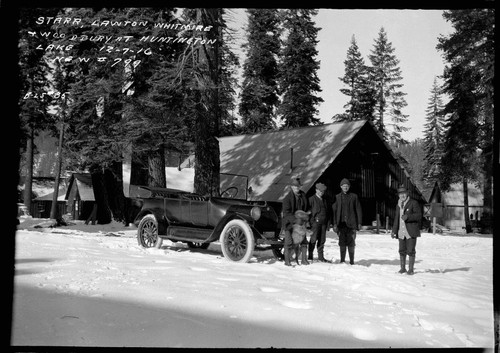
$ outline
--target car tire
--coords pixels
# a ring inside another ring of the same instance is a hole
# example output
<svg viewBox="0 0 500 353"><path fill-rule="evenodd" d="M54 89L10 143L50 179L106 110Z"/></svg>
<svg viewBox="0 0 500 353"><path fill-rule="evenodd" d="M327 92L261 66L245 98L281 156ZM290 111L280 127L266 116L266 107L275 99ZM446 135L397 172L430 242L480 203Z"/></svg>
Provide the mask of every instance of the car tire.
<svg viewBox="0 0 500 353"><path fill-rule="evenodd" d="M207 249L209 247L210 243L191 242L187 242L187 246L190 248L195 249Z"/></svg>
<svg viewBox="0 0 500 353"><path fill-rule="evenodd" d="M223 255L227 259L236 262L248 262L252 256L255 246L255 242L252 231L247 223L240 219L233 219L227 223L222 231L220 238L220 242Z"/></svg>
<svg viewBox="0 0 500 353"><path fill-rule="evenodd" d="M138 245L144 248L151 248L155 247L158 248L161 246L162 240L158 234L158 223L155 216L152 214L148 214L143 217L140 222L138 226L137 237Z"/></svg>

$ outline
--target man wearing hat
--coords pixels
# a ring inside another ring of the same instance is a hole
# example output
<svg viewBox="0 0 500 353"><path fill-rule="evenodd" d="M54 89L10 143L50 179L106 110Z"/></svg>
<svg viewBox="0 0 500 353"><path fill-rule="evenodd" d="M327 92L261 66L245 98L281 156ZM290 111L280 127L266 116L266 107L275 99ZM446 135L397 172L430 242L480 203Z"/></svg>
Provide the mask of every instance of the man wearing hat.
<svg viewBox="0 0 500 353"><path fill-rule="evenodd" d="M295 219L295 213L297 210L308 211L309 206L307 198L305 194L301 189L302 185L299 178L295 176L290 182L291 191L287 194L283 200L282 205L284 236L284 245L283 249L284 255L285 265L291 266L290 260L293 249L293 245L292 232ZM301 244L301 252L305 254L307 251L308 242L306 237ZM306 265L309 264L304 257L302 264Z"/></svg>
<svg viewBox="0 0 500 353"><path fill-rule="evenodd" d="M311 229L312 233L309 241L308 254L308 259L313 261L313 254L315 246L317 247L318 259L321 262L328 262L324 257L324 246L326 239L326 231L329 223L331 223L331 210L330 203L325 194L327 187L322 183L317 183L315 187L315 194L308 199L311 213Z"/></svg>
<svg viewBox="0 0 500 353"><path fill-rule="evenodd" d="M342 191L336 195L335 203L333 205L333 229L338 234L340 251L340 263L345 263L346 252L346 248L348 249L350 264L353 265L354 261L356 230L361 228L362 214L361 205L356 194L349 191L350 187L349 179L343 178L340 185Z"/></svg>
<svg viewBox="0 0 500 353"><path fill-rule="evenodd" d="M399 273L406 273L409 275L414 275L414 267L416 251L415 252L417 238L421 236L420 231L420 224L422 217L422 211L418 202L410 198L407 189L403 186L398 187L398 193L399 199L396 208L395 217L391 237L399 239L400 269ZM406 269L406 254L409 258L409 267L408 272Z"/></svg>

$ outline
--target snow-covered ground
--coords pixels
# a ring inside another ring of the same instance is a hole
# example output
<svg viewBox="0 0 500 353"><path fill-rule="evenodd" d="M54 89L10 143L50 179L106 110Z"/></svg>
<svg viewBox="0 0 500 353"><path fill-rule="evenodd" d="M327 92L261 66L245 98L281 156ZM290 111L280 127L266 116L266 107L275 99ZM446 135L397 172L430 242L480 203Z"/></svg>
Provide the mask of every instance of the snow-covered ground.
<svg viewBox="0 0 500 353"><path fill-rule="evenodd" d="M105 226L91 225L23 230L28 224L23 222L16 234L15 278L11 345L16 346L177 347L348 348L412 348L479 347L494 350L493 289L493 247L491 235L435 235L424 233L417 243L417 258L414 276L398 275L399 261L396 241L386 234L376 234L365 231L357 234L356 265L338 264L339 250L335 233L328 232L325 254L333 263L314 263L309 266L287 267L275 259L270 251L257 252L249 263L234 263L223 259L219 244L213 242L207 250L190 250L184 244L165 241L160 249L142 249L137 245L135 228L114 223Z"/></svg>

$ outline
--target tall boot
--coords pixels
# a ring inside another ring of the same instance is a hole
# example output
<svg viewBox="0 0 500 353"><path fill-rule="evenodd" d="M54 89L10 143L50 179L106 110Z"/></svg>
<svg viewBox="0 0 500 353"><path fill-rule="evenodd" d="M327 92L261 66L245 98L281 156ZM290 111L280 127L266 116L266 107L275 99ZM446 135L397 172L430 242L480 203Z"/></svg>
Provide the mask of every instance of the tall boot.
<svg viewBox="0 0 500 353"><path fill-rule="evenodd" d="M285 263L283 263L287 266L291 266L290 259L291 255L291 251L289 247L285 246L283 247L284 259Z"/></svg>
<svg viewBox="0 0 500 353"><path fill-rule="evenodd" d="M304 246L308 249L308 260L313 260L313 253L315 244L313 243L309 243L308 246Z"/></svg>
<svg viewBox="0 0 500 353"><path fill-rule="evenodd" d="M301 260L301 264L304 265L309 265L310 263L308 262L307 255L308 255L307 250L308 249L307 245L302 245L301 248L301 256L302 254Z"/></svg>
<svg viewBox="0 0 500 353"><path fill-rule="evenodd" d="M415 256L409 256L409 269L407 273L408 275L412 275L414 274L414 270Z"/></svg>
<svg viewBox="0 0 500 353"><path fill-rule="evenodd" d="M405 265L406 265L406 255L400 255L400 263L401 269L399 271L400 274L407 272Z"/></svg>
<svg viewBox="0 0 500 353"><path fill-rule="evenodd" d="M340 263L344 263L345 262L346 252L346 246L340 246Z"/></svg>
<svg viewBox="0 0 500 353"><path fill-rule="evenodd" d="M348 249L350 264L353 265L354 265L354 259L355 247L353 246L349 246Z"/></svg>

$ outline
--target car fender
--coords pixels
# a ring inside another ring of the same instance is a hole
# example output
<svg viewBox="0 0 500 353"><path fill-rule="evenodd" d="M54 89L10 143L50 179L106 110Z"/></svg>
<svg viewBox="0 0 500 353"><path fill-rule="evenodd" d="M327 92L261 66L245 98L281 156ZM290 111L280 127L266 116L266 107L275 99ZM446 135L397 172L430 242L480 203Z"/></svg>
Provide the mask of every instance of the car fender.
<svg viewBox="0 0 500 353"><path fill-rule="evenodd" d="M158 223L158 231L160 235L166 234L167 229L168 225L166 220L163 215L163 210L158 208L155 208L151 209L141 210L137 215L133 223L137 227L143 217L149 214L153 214L155 217Z"/></svg>
<svg viewBox="0 0 500 353"><path fill-rule="evenodd" d="M254 234L254 238L256 238L256 231L253 225L254 220L252 219L250 215L235 212L231 213L225 215L219 222L212 233L208 240L209 242L218 241L220 237L221 233L225 226L228 222L234 219L240 219L246 222L249 226Z"/></svg>

